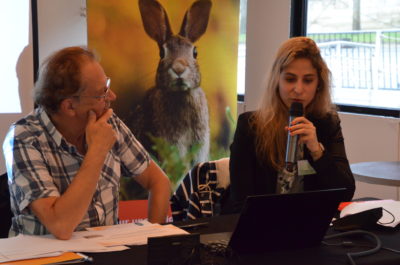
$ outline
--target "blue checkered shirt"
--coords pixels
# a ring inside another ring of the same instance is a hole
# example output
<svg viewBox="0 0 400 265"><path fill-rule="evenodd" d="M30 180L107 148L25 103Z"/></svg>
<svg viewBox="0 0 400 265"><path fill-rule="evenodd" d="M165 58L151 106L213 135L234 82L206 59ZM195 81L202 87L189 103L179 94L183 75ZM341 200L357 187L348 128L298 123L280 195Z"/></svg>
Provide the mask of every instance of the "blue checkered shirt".
<svg viewBox="0 0 400 265"><path fill-rule="evenodd" d="M65 192L80 168L84 158L72 144L68 143L54 126L46 112L42 108L38 108L30 114L12 125L5 139L3 146L9 180L11 207L14 215L9 235L13 236L20 233L27 234L48 234L49 232L27 206L35 200L52 196L58 197ZM117 141L107 155L95 193L86 213L76 230L82 230L87 227L116 224L118 217L119 184L120 176L133 177L143 172L149 164L150 159L149 155L127 127L114 113L109 122L117 134Z"/></svg>

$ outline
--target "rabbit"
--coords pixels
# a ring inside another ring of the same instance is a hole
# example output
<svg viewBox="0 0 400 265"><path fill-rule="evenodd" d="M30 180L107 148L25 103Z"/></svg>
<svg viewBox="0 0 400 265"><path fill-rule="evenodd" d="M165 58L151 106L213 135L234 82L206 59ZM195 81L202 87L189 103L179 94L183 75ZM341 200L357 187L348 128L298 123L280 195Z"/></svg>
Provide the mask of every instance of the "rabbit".
<svg viewBox="0 0 400 265"><path fill-rule="evenodd" d="M158 43L160 58L156 75L155 86L147 90L141 102L134 113L137 117L132 127L136 136L146 149L152 153L151 147L153 143L148 134L165 139L169 143L178 147L180 157L185 156L193 145L198 144L200 148L192 164L208 161L210 141L209 116L206 96L200 86L201 77L196 59L197 51L193 43L199 39L206 31L211 8L211 0L198 0L186 11L179 34L173 35L166 11L157 0L139 0L139 7L145 32Z"/></svg>

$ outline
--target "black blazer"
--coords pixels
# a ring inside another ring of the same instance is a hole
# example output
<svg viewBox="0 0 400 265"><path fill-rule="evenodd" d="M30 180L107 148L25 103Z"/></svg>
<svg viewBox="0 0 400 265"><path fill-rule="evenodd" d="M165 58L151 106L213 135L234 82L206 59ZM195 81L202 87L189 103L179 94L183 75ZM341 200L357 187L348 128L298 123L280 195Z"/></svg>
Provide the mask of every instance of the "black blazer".
<svg viewBox="0 0 400 265"><path fill-rule="evenodd" d="M239 116L233 142L230 148L231 153L230 158L230 179L231 183L229 193L229 206L224 211L225 213L232 212L239 212L247 196L252 195L271 194L276 193L277 173L270 165L262 163L258 160L255 150L255 133L249 122L252 116L253 112L246 112ZM325 152L321 158L314 162L306 147L304 151L305 157L317 173L312 175L308 175L304 176L304 188L306 191L313 190L347 187L347 191L344 201L350 201L353 196L355 189L355 182L346 155L339 117L333 114L321 119L306 117L315 125L318 139L322 143L325 148Z"/></svg>

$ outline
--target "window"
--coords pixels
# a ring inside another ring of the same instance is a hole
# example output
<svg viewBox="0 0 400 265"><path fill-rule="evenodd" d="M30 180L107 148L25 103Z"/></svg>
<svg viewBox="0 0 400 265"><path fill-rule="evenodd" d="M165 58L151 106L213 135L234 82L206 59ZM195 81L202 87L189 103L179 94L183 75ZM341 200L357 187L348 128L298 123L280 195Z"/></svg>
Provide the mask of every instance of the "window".
<svg viewBox="0 0 400 265"><path fill-rule="evenodd" d="M351 111L372 111L376 114L385 114L400 117L400 32L400 0L307 0L307 9L306 29L307 35L316 41L326 62L332 73L333 79L333 101L344 109Z"/></svg>

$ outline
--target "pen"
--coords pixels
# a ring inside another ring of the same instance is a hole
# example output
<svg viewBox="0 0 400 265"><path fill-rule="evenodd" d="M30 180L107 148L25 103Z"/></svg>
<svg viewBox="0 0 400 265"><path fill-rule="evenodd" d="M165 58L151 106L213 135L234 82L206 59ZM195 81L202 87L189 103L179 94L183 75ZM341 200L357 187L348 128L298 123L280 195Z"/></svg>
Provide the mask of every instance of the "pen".
<svg viewBox="0 0 400 265"><path fill-rule="evenodd" d="M200 223L196 223L184 225L178 226L180 228L196 228L204 226L207 226L208 224L208 222L204 222Z"/></svg>
<svg viewBox="0 0 400 265"><path fill-rule="evenodd" d="M81 253L76 253L81 256L82 256L82 260L80 261L91 263L93 263L94 259L92 257L85 255Z"/></svg>
<svg viewBox="0 0 400 265"><path fill-rule="evenodd" d="M82 257L80 259L76 259L63 261L51 263L48 263L48 265L58 265L75 264L85 262L89 263L93 263L94 261L95 260L91 257L77 252L76 254Z"/></svg>

